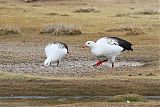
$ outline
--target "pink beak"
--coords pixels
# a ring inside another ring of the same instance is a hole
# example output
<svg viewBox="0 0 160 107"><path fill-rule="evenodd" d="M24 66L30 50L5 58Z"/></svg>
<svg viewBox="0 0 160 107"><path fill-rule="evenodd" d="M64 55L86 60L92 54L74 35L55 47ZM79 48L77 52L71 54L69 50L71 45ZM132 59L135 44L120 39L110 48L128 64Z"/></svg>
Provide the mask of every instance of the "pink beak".
<svg viewBox="0 0 160 107"><path fill-rule="evenodd" d="M87 46L85 45L82 47L85 48Z"/></svg>

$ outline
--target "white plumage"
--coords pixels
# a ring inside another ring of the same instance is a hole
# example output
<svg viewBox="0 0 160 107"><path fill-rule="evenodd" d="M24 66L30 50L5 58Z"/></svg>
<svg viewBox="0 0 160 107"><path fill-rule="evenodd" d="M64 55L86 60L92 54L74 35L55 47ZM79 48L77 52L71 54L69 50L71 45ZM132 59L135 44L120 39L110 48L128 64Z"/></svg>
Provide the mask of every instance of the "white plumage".
<svg viewBox="0 0 160 107"><path fill-rule="evenodd" d="M104 62L108 61L109 58L112 63L112 67L114 67L115 58L119 55L122 54L120 53L126 50L130 50L133 51L132 46L131 48L132 44L125 40L115 37L105 37L103 38L102 38L96 41L97 42L89 41L86 42L84 47L89 47L91 49L91 53L92 53L97 56L104 56L108 59L106 59L102 61L100 61L93 66L98 66L102 64Z"/></svg>
<svg viewBox="0 0 160 107"><path fill-rule="evenodd" d="M63 58L68 52L68 48L66 44L64 43L50 43L52 44L48 44L45 48L45 53L47 58L46 58L44 62L44 66L48 66L51 65L52 62L57 62L57 67L59 64L59 60Z"/></svg>

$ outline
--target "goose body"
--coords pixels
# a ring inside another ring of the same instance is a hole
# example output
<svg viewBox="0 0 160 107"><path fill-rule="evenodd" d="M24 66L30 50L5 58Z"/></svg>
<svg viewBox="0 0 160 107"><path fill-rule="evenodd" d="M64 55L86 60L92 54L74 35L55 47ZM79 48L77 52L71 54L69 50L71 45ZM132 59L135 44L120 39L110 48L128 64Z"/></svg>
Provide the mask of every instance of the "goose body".
<svg viewBox="0 0 160 107"><path fill-rule="evenodd" d="M126 50L130 50L133 51L132 46L131 48L132 44L131 43L123 39L122 39L115 37L105 37L101 38L95 42L93 41L88 41L86 42L84 47L89 47L91 49L91 53L95 55L96 56L104 56L108 59L101 61L100 61L96 64L95 65L95 66L99 66L100 65L104 62L105 62L109 59L112 63L112 67L114 67L115 58L119 55L124 51Z"/></svg>
<svg viewBox="0 0 160 107"><path fill-rule="evenodd" d="M44 62L44 66L48 66L51 65L52 62L57 62L57 67L59 64L59 60L63 58L68 52L68 46L64 43L59 42L57 43L52 43L48 44L45 48L45 53L47 58L46 58Z"/></svg>

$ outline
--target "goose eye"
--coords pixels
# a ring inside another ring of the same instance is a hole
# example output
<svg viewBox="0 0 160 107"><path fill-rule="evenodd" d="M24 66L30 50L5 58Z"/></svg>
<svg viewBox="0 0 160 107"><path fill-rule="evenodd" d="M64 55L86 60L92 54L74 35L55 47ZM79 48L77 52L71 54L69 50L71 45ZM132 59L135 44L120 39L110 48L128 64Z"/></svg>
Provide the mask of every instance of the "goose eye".
<svg viewBox="0 0 160 107"><path fill-rule="evenodd" d="M89 42L88 44L90 44Z"/></svg>

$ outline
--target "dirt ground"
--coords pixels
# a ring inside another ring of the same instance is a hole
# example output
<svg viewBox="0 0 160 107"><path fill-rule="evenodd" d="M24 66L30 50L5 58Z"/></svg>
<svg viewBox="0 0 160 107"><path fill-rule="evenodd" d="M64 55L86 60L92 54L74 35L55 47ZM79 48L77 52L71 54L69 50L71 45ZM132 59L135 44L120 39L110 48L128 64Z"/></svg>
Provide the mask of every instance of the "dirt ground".
<svg viewBox="0 0 160 107"><path fill-rule="evenodd" d="M111 63L109 62L104 63L103 65L97 68L96 68L91 65L94 65L98 59L89 53L85 55L85 49L84 49L79 45L80 46L69 45L69 47L70 53L61 61L59 66L57 68L56 63L51 63L53 64L49 67L44 67L43 62L44 64L45 56L44 49L46 44L42 43L31 43L33 42L27 43L21 43L19 42L15 43L9 42L11 43L2 43L0 44L1 58L1 63L0 65L1 71L5 71L17 73L33 74L34 75L36 74L49 76L62 77L64 76L73 77L91 76L94 72L101 72L101 73L105 72L109 72L109 73L114 71L119 72L123 72L127 69L131 69L129 67L135 68L136 67L143 66L144 62L138 59L124 58L119 58L115 64L115 68L111 68ZM126 53L129 54L129 52Z"/></svg>

